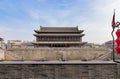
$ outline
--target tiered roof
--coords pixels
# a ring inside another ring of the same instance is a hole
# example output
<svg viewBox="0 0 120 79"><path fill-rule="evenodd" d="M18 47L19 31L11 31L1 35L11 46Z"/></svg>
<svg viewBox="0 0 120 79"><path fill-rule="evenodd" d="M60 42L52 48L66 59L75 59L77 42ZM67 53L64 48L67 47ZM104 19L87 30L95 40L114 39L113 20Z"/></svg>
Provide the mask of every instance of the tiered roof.
<svg viewBox="0 0 120 79"><path fill-rule="evenodd" d="M38 30L33 30L37 33L42 32L78 32L82 33L83 31L84 30L79 30L78 27L40 27L40 29Z"/></svg>
<svg viewBox="0 0 120 79"><path fill-rule="evenodd" d="M37 33L32 35L36 36L36 38L40 39L37 37L42 36L42 37L47 36L47 37L51 36L49 37L54 36L52 37L56 36L54 37L59 36L57 37L61 36L59 37L63 36L67 37L65 36L70 37L80 37L80 38L86 34L82 34L82 32L85 30L79 30L78 27L43 27L41 26L39 30L33 30ZM81 41L83 40L75 41L66 41L62 40L64 41L60 40L62 41L39 41L33 42L33 44L38 45L47 44L45 45L49 44L47 45L52 44L57 44L55 45L59 44L57 45L64 44L68 44L75 45L73 44L78 45L82 45L86 43Z"/></svg>

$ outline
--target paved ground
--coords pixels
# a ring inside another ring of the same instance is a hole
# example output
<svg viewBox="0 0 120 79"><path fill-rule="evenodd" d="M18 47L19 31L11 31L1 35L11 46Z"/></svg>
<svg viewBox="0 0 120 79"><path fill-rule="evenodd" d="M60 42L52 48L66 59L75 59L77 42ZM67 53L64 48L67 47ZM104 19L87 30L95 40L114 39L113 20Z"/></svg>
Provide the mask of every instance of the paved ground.
<svg viewBox="0 0 120 79"><path fill-rule="evenodd" d="M115 62L111 61L88 61L84 62L80 61L1 61L0 64L115 64Z"/></svg>

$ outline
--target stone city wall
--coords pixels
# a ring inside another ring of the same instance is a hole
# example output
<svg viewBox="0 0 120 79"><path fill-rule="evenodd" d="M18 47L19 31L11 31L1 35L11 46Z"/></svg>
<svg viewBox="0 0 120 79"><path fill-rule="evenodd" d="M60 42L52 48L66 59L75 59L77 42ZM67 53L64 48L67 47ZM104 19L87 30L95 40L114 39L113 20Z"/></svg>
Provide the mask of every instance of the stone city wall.
<svg viewBox="0 0 120 79"><path fill-rule="evenodd" d="M0 60L5 60L5 51L1 49L0 50Z"/></svg>
<svg viewBox="0 0 120 79"><path fill-rule="evenodd" d="M94 64L68 64L70 65L66 64L45 64L47 65L43 64L0 64L0 79L120 79L120 65L118 64L96 64L92 63Z"/></svg>
<svg viewBox="0 0 120 79"><path fill-rule="evenodd" d="M60 60L67 60L65 61L72 60L79 60L83 61L98 60L110 60L111 56L112 58L111 54L111 50L102 48L86 48L88 49L84 48L33 48L29 49L8 49L5 53L5 60L45 60L49 61ZM106 56L103 56L104 55Z"/></svg>

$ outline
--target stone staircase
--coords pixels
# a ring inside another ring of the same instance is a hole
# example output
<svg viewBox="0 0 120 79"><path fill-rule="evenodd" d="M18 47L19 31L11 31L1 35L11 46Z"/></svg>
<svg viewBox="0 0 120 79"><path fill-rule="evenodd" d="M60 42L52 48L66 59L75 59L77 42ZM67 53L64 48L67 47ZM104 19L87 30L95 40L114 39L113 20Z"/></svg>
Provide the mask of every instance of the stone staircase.
<svg viewBox="0 0 120 79"><path fill-rule="evenodd" d="M6 51L5 54L5 60L11 60L9 59L14 60L23 60L22 57L10 51Z"/></svg>
<svg viewBox="0 0 120 79"><path fill-rule="evenodd" d="M108 60L106 61L111 60L112 60L112 53L110 52L106 52L105 54L101 54L101 55L95 58L95 60Z"/></svg>

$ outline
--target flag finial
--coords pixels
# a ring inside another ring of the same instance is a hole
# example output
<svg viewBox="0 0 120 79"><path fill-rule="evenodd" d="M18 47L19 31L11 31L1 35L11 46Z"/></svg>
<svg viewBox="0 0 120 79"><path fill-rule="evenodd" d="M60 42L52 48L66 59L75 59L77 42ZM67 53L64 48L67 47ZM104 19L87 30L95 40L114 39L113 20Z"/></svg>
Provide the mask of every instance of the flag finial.
<svg viewBox="0 0 120 79"><path fill-rule="evenodd" d="M112 26L114 29L115 25L115 8L114 11L112 21Z"/></svg>

